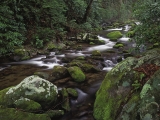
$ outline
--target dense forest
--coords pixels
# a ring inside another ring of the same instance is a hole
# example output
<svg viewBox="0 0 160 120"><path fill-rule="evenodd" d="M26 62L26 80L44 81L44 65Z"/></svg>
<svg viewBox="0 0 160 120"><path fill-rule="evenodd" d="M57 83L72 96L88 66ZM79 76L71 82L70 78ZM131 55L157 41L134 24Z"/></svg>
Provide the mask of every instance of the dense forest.
<svg viewBox="0 0 160 120"><path fill-rule="evenodd" d="M138 20L141 24L135 29L135 33L137 31L135 39L139 46L146 41L153 42L158 42L159 37L160 25L160 2L155 0L30 0L26 1L16 0L2 0L0 7L0 56L3 56L13 52L14 48L17 47L28 44L38 48L42 48L48 41L54 41L59 42L65 39L69 36L74 36L78 34L87 32L88 31L97 31L102 29L102 25L107 23L118 22L125 22L129 20Z"/></svg>

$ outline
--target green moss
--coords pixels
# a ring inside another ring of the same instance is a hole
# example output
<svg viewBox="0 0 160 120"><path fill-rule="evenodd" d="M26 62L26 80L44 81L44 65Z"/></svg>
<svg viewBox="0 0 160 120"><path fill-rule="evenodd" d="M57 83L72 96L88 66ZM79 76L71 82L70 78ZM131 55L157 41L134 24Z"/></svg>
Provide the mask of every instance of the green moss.
<svg viewBox="0 0 160 120"><path fill-rule="evenodd" d="M92 56L101 56L101 52L97 50L93 50L95 51L92 51Z"/></svg>
<svg viewBox="0 0 160 120"><path fill-rule="evenodd" d="M154 43L153 46L153 48L158 48L160 45L160 43Z"/></svg>
<svg viewBox="0 0 160 120"><path fill-rule="evenodd" d="M116 66L109 72L107 74L100 87L96 94L96 99L94 105L94 116L96 120L115 120L115 118L117 114L117 110L119 110L121 106L121 103L125 103L127 101L129 93L131 92L132 84L135 79L139 79L141 75L134 71L132 71L131 66L135 64L134 63L135 58L131 59L132 58L125 60L120 63ZM125 84L124 86L124 82L128 84L127 85Z"/></svg>
<svg viewBox="0 0 160 120"><path fill-rule="evenodd" d="M24 49L15 49L14 52L15 55L25 56L25 54L26 50Z"/></svg>
<svg viewBox="0 0 160 120"><path fill-rule="evenodd" d="M95 45L95 43L93 42L88 43L91 45Z"/></svg>
<svg viewBox="0 0 160 120"><path fill-rule="evenodd" d="M62 66L54 66L53 70L52 71L52 75L51 80L55 80L67 77L68 75L69 77L69 74L66 67Z"/></svg>
<svg viewBox="0 0 160 120"><path fill-rule="evenodd" d="M154 63L155 59L157 60L160 58L156 56L158 56L160 52L160 49L156 49L147 52L141 57L140 58L136 58L130 57L121 62L115 66L112 70L108 72L99 89L96 94L96 99L94 105L94 112L93 114L96 120L110 120L121 119L125 120L126 119L135 120L137 115L140 114L141 118L142 118L148 113L154 116L155 114L158 115L157 112L158 107L159 109L159 93L158 95L160 89L159 86L159 76L160 70L156 71L152 77L147 82L143 87L143 88L140 93L139 89L134 91L132 85L135 84L141 85L135 81L137 81L142 80L145 76L144 74L134 71L133 69L138 67L145 63ZM122 108L121 103L127 103L123 106ZM154 61L151 60L153 60L154 57ZM153 118L156 119L156 117ZM154 109L152 108L155 107Z"/></svg>
<svg viewBox="0 0 160 120"><path fill-rule="evenodd" d="M109 33L108 32L107 37L112 40L117 40L117 39L122 37L123 36L121 32L119 31L114 31Z"/></svg>
<svg viewBox="0 0 160 120"><path fill-rule="evenodd" d="M49 116L46 114L36 114L25 112L12 108L7 108L3 106L0 106L0 119L3 120L51 120Z"/></svg>
<svg viewBox="0 0 160 120"><path fill-rule="evenodd" d="M69 98L69 96L66 88L63 88L61 91L63 101L65 101L61 104L62 108L63 108L67 111L70 111L71 107L70 109Z"/></svg>
<svg viewBox="0 0 160 120"><path fill-rule="evenodd" d="M59 117L60 116L64 115L64 111L62 110L50 110L45 113L46 114L51 118Z"/></svg>
<svg viewBox="0 0 160 120"><path fill-rule="evenodd" d="M67 88L67 92L72 96L74 97L78 97L78 93L77 90L71 88Z"/></svg>
<svg viewBox="0 0 160 120"><path fill-rule="evenodd" d="M81 82L85 80L85 75L79 67L75 66L71 67L69 67L68 70L70 74L74 81L79 82Z"/></svg>
<svg viewBox="0 0 160 120"><path fill-rule="evenodd" d="M121 43L119 44L117 44L112 47L114 48L118 48L123 47L125 46Z"/></svg>
<svg viewBox="0 0 160 120"><path fill-rule="evenodd" d="M75 59L79 60L85 60L85 57L84 56L80 56Z"/></svg>
<svg viewBox="0 0 160 120"><path fill-rule="evenodd" d="M86 64L86 61L85 61L81 59L82 60L76 59L75 59L69 63L68 66L75 66L82 67L85 62Z"/></svg>
<svg viewBox="0 0 160 120"><path fill-rule="evenodd" d="M126 35L128 37L133 37L135 34L135 32L133 31L128 31Z"/></svg>
<svg viewBox="0 0 160 120"><path fill-rule="evenodd" d="M49 43L47 47L48 50L51 50L56 49L56 45L53 43Z"/></svg>
<svg viewBox="0 0 160 120"><path fill-rule="evenodd" d="M96 43L100 45L104 45L105 43L105 41L103 40L97 40L97 42Z"/></svg>
<svg viewBox="0 0 160 120"><path fill-rule="evenodd" d="M96 72L101 71L99 69L90 64L86 64L88 63L82 65L82 69L86 72Z"/></svg>
<svg viewBox="0 0 160 120"><path fill-rule="evenodd" d="M121 115L119 119L128 120L135 120L137 116L138 107L139 103L137 103L141 100L140 99L139 93L136 93L132 95L128 101L124 106L122 110L122 111Z"/></svg>
<svg viewBox="0 0 160 120"><path fill-rule="evenodd" d="M0 105L8 106L6 104L6 102L4 98L6 94L6 93L11 87L7 88L6 88L0 91Z"/></svg>
<svg viewBox="0 0 160 120"><path fill-rule="evenodd" d="M38 103L32 100L25 98L21 98L17 100L14 102L14 104L15 108L22 109L25 111L31 112L35 112L41 110L41 105Z"/></svg>

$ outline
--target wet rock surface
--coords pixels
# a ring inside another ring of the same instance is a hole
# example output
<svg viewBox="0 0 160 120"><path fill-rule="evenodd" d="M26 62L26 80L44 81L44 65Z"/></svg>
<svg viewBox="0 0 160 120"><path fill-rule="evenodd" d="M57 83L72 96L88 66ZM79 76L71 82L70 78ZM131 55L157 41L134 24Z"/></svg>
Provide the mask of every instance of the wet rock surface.
<svg viewBox="0 0 160 120"><path fill-rule="evenodd" d="M100 88L97 92L96 95L96 99L94 105L94 116L96 120L115 120L126 119L133 120L138 119L142 120L151 119L158 120L159 118L159 103L160 105L159 98L159 89L158 87L160 79L159 75L160 69L159 71L160 65L160 58L159 60L160 49L152 49L154 50L150 50L138 57L130 57L116 65L113 69L106 74L105 78L102 83Z"/></svg>

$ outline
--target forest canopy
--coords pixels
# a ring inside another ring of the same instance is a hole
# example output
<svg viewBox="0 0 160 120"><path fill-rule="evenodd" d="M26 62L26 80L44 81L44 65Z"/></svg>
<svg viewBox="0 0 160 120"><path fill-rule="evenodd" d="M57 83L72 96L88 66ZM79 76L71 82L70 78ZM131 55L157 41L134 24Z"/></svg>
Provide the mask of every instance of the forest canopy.
<svg viewBox="0 0 160 120"><path fill-rule="evenodd" d="M17 0L2 0L0 6L0 56L5 55L12 52L16 46L20 46L26 44L30 44L38 48L44 47L42 46L49 41L58 41L62 40L66 35L75 34L78 32L82 32L94 30L99 29L101 24L105 22L111 22L115 21L122 22L126 20L135 18L141 22L147 24L141 24L143 25L136 29L142 31L138 35L140 39L141 36L149 38L148 34L145 33L149 31L149 35L156 31L155 36L156 34L158 38L158 33L160 29L159 27L153 27L159 25L158 20L159 22L159 13L160 15L159 8L160 4L154 0L146 0L150 2L146 2L145 0L88 0L29 0L25 1ZM133 10L135 15L133 18ZM149 27L151 30L145 28ZM140 1L143 3L139 4Z"/></svg>

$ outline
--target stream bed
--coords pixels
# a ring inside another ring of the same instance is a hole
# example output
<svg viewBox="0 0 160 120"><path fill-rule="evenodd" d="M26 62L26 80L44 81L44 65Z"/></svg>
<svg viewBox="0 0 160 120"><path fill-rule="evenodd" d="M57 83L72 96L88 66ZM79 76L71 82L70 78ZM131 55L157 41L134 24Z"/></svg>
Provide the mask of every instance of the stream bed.
<svg viewBox="0 0 160 120"><path fill-rule="evenodd" d="M122 38L118 39L118 42L124 43L125 47L117 49L113 48L113 46L117 43L111 41L107 38L104 37L100 34L98 38L105 41L105 45L94 45L86 47L86 46L81 49L83 50L67 50L63 52L65 53L59 54L58 55L53 51L52 53L51 51L49 55L40 55L28 60L18 62L2 63L0 65L0 90L10 86L16 85L21 82L24 78L34 74L36 72L44 72L50 74L54 66L58 65L63 66L67 65L66 59L68 60L72 60L80 56L89 57L91 56L92 51L97 50L101 51L103 60L92 61L97 65L101 71L98 73L87 73L86 76L87 82L83 83L77 83L70 81L70 78L68 78L62 79L58 81L54 81L53 84L57 85L57 86L59 90L65 87L69 88L68 87L76 89L78 93L78 98L74 99L70 98L71 111L67 112L64 116L56 119L59 120L94 120L93 115L92 115L95 96L96 91L98 90L107 72L111 70L118 62L126 58L123 51L128 49L134 46L134 43L130 42L128 38L124 35ZM128 31L131 28L127 24L124 28L110 29L105 32L117 30L123 31L123 33ZM83 46L83 44L80 45Z"/></svg>

